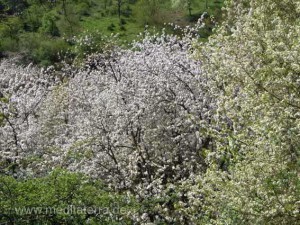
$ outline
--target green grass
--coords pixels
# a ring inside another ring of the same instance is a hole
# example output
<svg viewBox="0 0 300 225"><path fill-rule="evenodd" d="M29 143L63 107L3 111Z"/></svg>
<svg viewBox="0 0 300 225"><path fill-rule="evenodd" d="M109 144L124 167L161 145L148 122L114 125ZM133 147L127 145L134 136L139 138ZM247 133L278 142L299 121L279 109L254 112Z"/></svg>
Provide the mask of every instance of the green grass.
<svg viewBox="0 0 300 225"><path fill-rule="evenodd" d="M123 26L126 30L122 30L120 25L120 21L117 15L108 15L102 8L101 3L94 7L89 17L84 17L81 22L82 29L87 31L96 30L100 31L102 34L107 35L119 33L122 40L129 42L135 39L139 33L143 32L145 23L141 22L141 18L139 18L139 12L138 3L134 4L129 5L132 10L132 14L128 17L122 16L120 17L126 22ZM149 25L155 26L159 29L162 28L164 23L173 23L177 24L181 26L185 26L190 25L196 22L201 16L204 12L208 12L209 15L213 15L217 20L221 20L221 8L223 4L223 0L208 0L208 9L206 9L206 5L205 0L195 0L192 4L192 16L189 16L189 13L187 9L181 8L178 9L172 8L170 2L164 1L159 5L159 9L158 17L156 21L158 23L150 23ZM205 38L210 34L204 34ZM111 27L112 29L108 29Z"/></svg>

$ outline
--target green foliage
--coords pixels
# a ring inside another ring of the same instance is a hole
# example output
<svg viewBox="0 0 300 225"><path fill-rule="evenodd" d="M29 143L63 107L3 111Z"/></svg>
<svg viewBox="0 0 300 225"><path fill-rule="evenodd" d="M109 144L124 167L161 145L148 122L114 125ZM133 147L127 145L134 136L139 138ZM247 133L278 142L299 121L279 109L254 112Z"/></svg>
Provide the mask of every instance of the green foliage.
<svg viewBox="0 0 300 225"><path fill-rule="evenodd" d="M114 23L112 23L106 28L110 31L114 31L115 27Z"/></svg>
<svg viewBox="0 0 300 225"><path fill-rule="evenodd" d="M69 48L69 46L64 39L52 38L36 33L24 33L19 37L20 39L20 47L24 52L26 56L26 60L30 60L34 62L40 64L44 66L48 66L52 64L54 62L58 62L61 60L60 56L62 56L66 53Z"/></svg>
<svg viewBox="0 0 300 225"><path fill-rule="evenodd" d="M4 114L0 112L0 125L1 127L4 123L5 119L5 115Z"/></svg>
<svg viewBox="0 0 300 225"><path fill-rule="evenodd" d="M21 16L22 20L24 24L24 30L28 32L37 32L38 30L42 25L42 20L41 20L46 12L46 9L40 5L31 5L30 7L25 10L25 11Z"/></svg>
<svg viewBox="0 0 300 225"><path fill-rule="evenodd" d="M67 4L68 2L61 5L61 9L59 11L61 14L60 20L58 21L57 22L58 30L59 28L61 34L66 37L70 37L74 35L80 31L80 15L76 8L76 5L72 4L72 2L69 2L69 4Z"/></svg>
<svg viewBox="0 0 300 225"><path fill-rule="evenodd" d="M4 125L5 121L5 115L3 111L1 112L0 110L0 126ZM3 97L1 91L0 94L0 103L3 102L4 103L8 103L9 100L5 97Z"/></svg>
<svg viewBox="0 0 300 225"><path fill-rule="evenodd" d="M87 2L82 2L78 4L78 6L77 4L75 8L77 13L81 16L90 16L90 9L91 5Z"/></svg>
<svg viewBox="0 0 300 225"><path fill-rule="evenodd" d="M54 11L50 11L50 12L44 14L42 18L42 23L40 29L40 31L48 35L53 36L60 36L60 32L56 24L59 18L58 14Z"/></svg>
<svg viewBox="0 0 300 225"><path fill-rule="evenodd" d="M160 6L161 0L141 0L137 3L136 12L137 18L139 19L139 23L140 23L143 25L149 24L152 25L156 25L160 24L161 25L165 22L161 20L161 13Z"/></svg>
<svg viewBox="0 0 300 225"><path fill-rule="evenodd" d="M12 15L16 14L20 14L25 8L27 4L26 0L13 0L15 1L7 0L0 0L0 15L3 14Z"/></svg>
<svg viewBox="0 0 300 225"><path fill-rule="evenodd" d="M161 28L164 23L177 23L182 26L195 23L204 11L208 11L210 15L216 15L218 20L219 11L222 5L213 1L209 1L209 8L205 9L204 0L199 1L191 1L192 12L190 16L186 17L187 11L182 7L176 9L171 7L171 1L153 0L132 0L128 1L106 0L97 1L87 0L82 1L74 0L58 0L54 1L40 0L14 1L2 0L0 3L0 35L1 39L0 44L0 51L1 55L6 52L18 52L24 55L26 60L31 59L36 63L43 65L47 65L58 62L57 53L73 50L72 44L65 43L61 40L71 38L86 31L100 31L102 35L108 36L112 33L120 33L119 38L124 41L131 42L140 33L144 31L145 25L152 25ZM203 38L207 38L211 33L211 28L214 24L208 22L210 28L207 32L203 33ZM24 38L28 37L28 41ZM34 41L32 37L36 37ZM102 44L101 40L98 44Z"/></svg>
<svg viewBox="0 0 300 225"><path fill-rule="evenodd" d="M8 37L12 39L17 39L16 33L17 34L18 34L22 28L22 23L20 18L16 17L10 17L6 19L1 23L0 30L0 36L3 37Z"/></svg>
<svg viewBox="0 0 300 225"><path fill-rule="evenodd" d="M45 177L37 178L30 178L19 180L9 176L3 175L0 176L0 222L3 223L7 222L17 224L102 224L120 224L120 218L124 222L128 222L126 213L135 210L136 205L132 200L120 194L112 192L100 182L89 180L86 176L57 169Z"/></svg>

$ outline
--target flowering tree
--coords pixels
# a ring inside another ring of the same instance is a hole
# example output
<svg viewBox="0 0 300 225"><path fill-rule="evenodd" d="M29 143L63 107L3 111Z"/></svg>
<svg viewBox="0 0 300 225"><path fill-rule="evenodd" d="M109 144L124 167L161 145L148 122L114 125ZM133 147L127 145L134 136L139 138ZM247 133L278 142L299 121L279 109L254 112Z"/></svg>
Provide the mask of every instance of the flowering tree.
<svg viewBox="0 0 300 225"><path fill-rule="evenodd" d="M0 81L1 87L1 102L0 100L1 108L1 127L0 131L1 137L0 145L1 153L1 160L4 164L1 165L3 170L7 164L13 163L12 172L16 173L15 166L19 165L20 161L19 160L28 154L34 154L36 151L30 152L35 149L37 140L33 137L36 135L36 126L38 115L38 109L40 105L46 97L48 92L48 89L52 82L49 77L30 65L24 68L15 64L13 60L5 60L1 62L1 76Z"/></svg>
<svg viewBox="0 0 300 225"><path fill-rule="evenodd" d="M4 118L1 130L3 137L1 150L6 160L15 162L15 167L12 171L15 175L44 173L50 168L62 167L70 170L84 172L96 178L100 178L112 187L129 192L141 202L149 203L151 207L142 210L143 220L176 222L188 220L183 214L175 214L175 204L171 197L177 185L206 170L204 149L212 148L212 140L205 128L209 125L214 108L214 99L210 96L206 78L201 75L200 62L192 58L193 43L196 39L195 31L187 29L185 36L181 38L163 33L154 35L147 34L141 42L133 43L130 49L124 50L117 48L112 51L91 55L82 69L66 66L62 72L47 70L41 72L34 68L10 67L6 61L2 62L1 67L4 72L1 77L4 99L1 103ZM184 190L178 194L181 204L186 204Z"/></svg>
<svg viewBox="0 0 300 225"><path fill-rule="evenodd" d="M223 119L231 121L231 125L223 124L218 118L216 121L222 129L215 137L217 150L209 162L210 166L204 179L199 182L203 185L201 193L206 196L206 214L211 224L296 224L299 217L299 145L299 112L300 106L299 83L299 38L300 34L299 19L299 1L278 1L243 0L239 1L229 1L228 18L215 36L211 38L209 44L201 48L199 55L203 64L203 73L207 75L212 83L211 93L216 95L218 112ZM226 159L226 167L220 167L219 162L220 157Z"/></svg>

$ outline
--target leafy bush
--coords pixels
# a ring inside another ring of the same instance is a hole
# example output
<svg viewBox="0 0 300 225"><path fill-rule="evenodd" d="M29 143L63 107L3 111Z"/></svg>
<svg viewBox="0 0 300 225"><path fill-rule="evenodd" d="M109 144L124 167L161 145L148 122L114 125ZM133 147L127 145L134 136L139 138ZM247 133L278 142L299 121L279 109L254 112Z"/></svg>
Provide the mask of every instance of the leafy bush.
<svg viewBox="0 0 300 225"><path fill-rule="evenodd" d="M110 31L114 31L115 27L116 26L112 23L106 28Z"/></svg>
<svg viewBox="0 0 300 225"><path fill-rule="evenodd" d="M59 18L59 17L56 12L51 11L48 13L44 14L42 20L42 24L40 28L40 31L46 34L53 36L60 36L60 32L56 24Z"/></svg>
<svg viewBox="0 0 300 225"><path fill-rule="evenodd" d="M64 41L65 40L46 37L42 35L34 33L25 33L21 35L20 36L20 41L19 45L21 49L25 52L26 57L26 61L30 60L35 63L40 64L43 66L48 66L52 64L61 60L61 56L62 56L66 53L69 48L69 45Z"/></svg>
<svg viewBox="0 0 300 225"><path fill-rule="evenodd" d="M120 224L120 221L125 222L131 222L127 218L127 213L135 210L135 203L129 198L124 195L113 192L99 182L88 179L86 176L58 169L51 172L48 176L38 178L16 179L12 177L3 175L0 176L0 211L1 209L0 219L0 223L29 224L100 224Z"/></svg>

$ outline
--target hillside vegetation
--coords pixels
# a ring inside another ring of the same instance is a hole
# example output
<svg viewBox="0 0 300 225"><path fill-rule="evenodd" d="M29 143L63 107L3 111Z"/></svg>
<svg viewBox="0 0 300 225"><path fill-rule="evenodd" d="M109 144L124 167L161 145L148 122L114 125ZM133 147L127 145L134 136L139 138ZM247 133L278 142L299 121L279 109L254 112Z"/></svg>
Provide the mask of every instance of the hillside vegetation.
<svg viewBox="0 0 300 225"><path fill-rule="evenodd" d="M55 0L19 0L15 1L9 0L0 0L0 52L2 56L9 53L20 53L24 56L24 60L47 66L53 63L58 62L65 56L69 58L82 57L83 53L87 54L93 51L100 51L104 46L105 39L110 39L111 33L119 34L118 39L119 45L130 42L137 38L138 34L144 31L145 27L161 29L165 23L174 23L178 25L184 26L195 23L205 11L211 15L215 15L217 20L220 20L222 0L202 0L198 1L194 0L187 1L155 0ZM211 32L214 25L208 18L207 23L209 23L206 30L200 36L205 39ZM78 39L86 39L88 47L78 46Z"/></svg>

